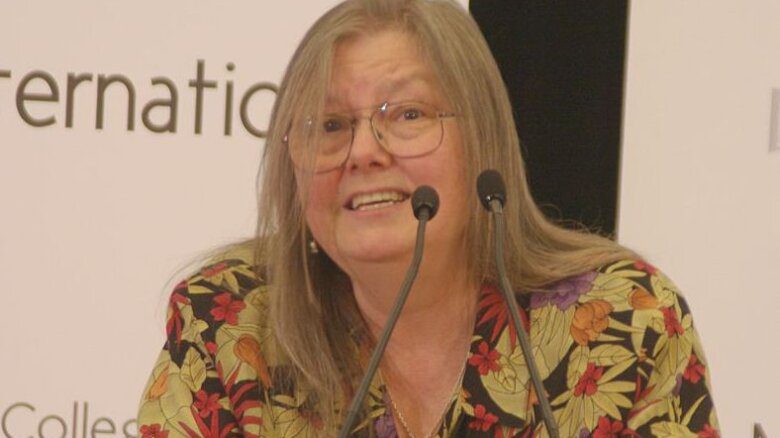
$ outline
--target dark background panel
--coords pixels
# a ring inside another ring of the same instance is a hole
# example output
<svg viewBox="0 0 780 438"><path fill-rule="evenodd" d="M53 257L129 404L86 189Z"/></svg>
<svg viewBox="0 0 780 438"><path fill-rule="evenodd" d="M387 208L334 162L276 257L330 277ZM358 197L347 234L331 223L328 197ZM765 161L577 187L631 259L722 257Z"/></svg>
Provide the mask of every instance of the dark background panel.
<svg viewBox="0 0 780 438"><path fill-rule="evenodd" d="M580 223L606 234L614 234L618 188L624 65L628 2L615 0L563 1L489 0L470 0L470 10L483 32L494 54L510 93L533 194L548 216L571 226Z"/></svg>

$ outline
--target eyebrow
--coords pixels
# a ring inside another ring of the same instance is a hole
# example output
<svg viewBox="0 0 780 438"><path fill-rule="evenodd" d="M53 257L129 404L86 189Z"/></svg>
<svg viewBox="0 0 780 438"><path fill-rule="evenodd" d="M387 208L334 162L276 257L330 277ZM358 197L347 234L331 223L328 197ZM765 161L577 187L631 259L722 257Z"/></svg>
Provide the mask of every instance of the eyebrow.
<svg viewBox="0 0 780 438"><path fill-rule="evenodd" d="M380 88L380 92L386 96L393 92L404 89L412 84L420 82L431 86L430 81L426 74L419 70L415 70L408 74L403 74L396 77L392 77L383 84ZM326 105L332 103L340 103L342 96L338 94L329 93L326 97Z"/></svg>
<svg viewBox="0 0 780 438"><path fill-rule="evenodd" d="M426 77L422 72L417 71L409 75L404 75L394 79L389 80L385 85L385 88L392 91L406 87L413 83L418 82L422 82L427 83L429 82Z"/></svg>

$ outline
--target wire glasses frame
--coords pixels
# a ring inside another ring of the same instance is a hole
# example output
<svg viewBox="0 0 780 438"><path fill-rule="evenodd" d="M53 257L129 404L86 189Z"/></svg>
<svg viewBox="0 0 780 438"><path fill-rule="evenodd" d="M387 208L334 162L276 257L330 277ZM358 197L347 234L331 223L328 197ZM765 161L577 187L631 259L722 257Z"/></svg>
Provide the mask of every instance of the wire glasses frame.
<svg viewBox="0 0 780 438"><path fill-rule="evenodd" d="M308 118L298 126L293 125L283 139L289 149L293 163L300 169L311 169L316 173L328 172L344 165L350 155L359 119L368 119L373 136L383 149L395 157L406 158L418 157L431 153L441 145L444 132L442 120L455 117L456 113L440 111L432 105L422 102L408 101L392 103L386 101L373 109L369 117L356 117L344 114L328 113L316 119ZM314 145L314 154L310 149Z"/></svg>

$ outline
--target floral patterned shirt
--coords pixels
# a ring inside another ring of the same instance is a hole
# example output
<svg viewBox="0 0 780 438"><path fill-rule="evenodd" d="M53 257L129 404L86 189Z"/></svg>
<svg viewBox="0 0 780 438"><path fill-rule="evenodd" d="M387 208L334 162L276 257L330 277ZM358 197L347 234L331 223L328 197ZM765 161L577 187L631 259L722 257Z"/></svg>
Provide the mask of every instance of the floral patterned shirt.
<svg viewBox="0 0 780 438"><path fill-rule="evenodd" d="M718 426L709 387L708 368L686 303L670 280L649 263L626 259L553 284L549 293L517 294L521 312L561 437L719 437ZM167 339L142 395L138 420L140 437L308 437L334 435L325 431L306 394L301 391L286 392L274 381L277 369L290 365L283 363L267 320L268 293L264 283L256 276L248 254L234 254L212 263L176 286L171 295L166 324ZM547 436L516 335L500 292L492 285L482 287L472 342L462 385L453 397L437 434L441 437L526 437ZM357 426L355 436L397 437L397 431L380 374L376 376L368 396L370 417Z"/></svg>

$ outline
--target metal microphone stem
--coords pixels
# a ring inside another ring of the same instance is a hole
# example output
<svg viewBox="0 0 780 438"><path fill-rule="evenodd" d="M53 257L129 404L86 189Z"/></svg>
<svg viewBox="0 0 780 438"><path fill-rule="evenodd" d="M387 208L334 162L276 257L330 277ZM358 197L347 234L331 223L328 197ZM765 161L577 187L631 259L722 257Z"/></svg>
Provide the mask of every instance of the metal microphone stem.
<svg viewBox="0 0 780 438"><path fill-rule="evenodd" d="M418 273L423 251L425 227L430 217L430 212L426 209L421 210L418 217L419 221L417 229L417 234L413 258L401 287L400 292L373 353L368 366L367 371L349 408L347 417L339 435L340 438L348 437L355 420L375 374L384 351L410 291L412 285Z"/></svg>
<svg viewBox="0 0 780 438"><path fill-rule="evenodd" d="M499 199L492 199L489 204L494 219L495 231L494 236L496 251L496 263L499 276L501 290L508 307L521 348L542 412L544 422L550 438L559 438L559 432L552 413L551 407L547 399L540 375L534 360L531 346L522 324L514 292L508 278L505 267L503 238L505 233L504 228L503 206Z"/></svg>

